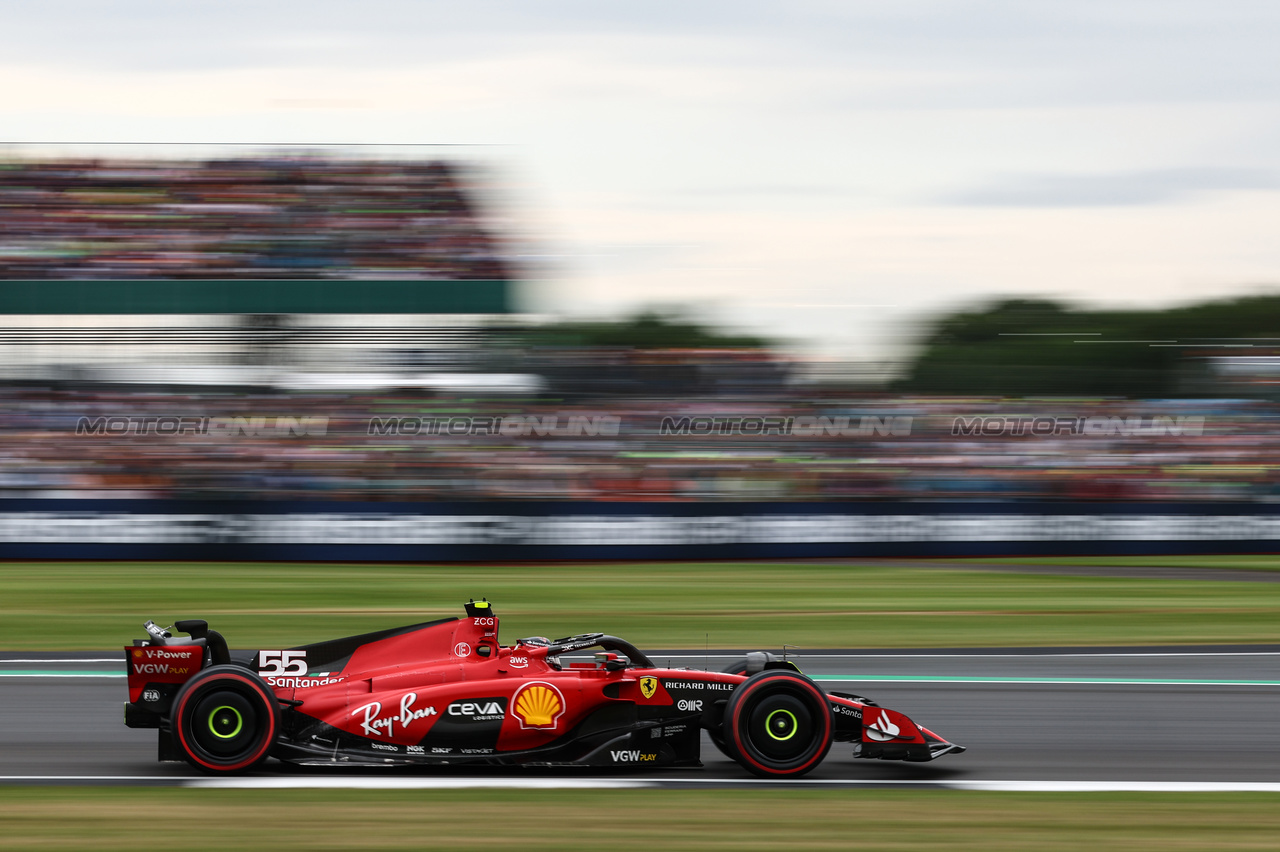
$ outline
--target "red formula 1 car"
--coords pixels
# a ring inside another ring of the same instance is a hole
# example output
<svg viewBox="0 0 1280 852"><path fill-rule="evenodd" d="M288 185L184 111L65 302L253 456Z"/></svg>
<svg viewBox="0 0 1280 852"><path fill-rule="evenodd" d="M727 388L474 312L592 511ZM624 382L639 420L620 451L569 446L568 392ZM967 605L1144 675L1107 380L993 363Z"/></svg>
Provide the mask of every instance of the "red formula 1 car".
<svg viewBox="0 0 1280 852"><path fill-rule="evenodd" d="M488 601L467 603L465 616L287 649L230 652L224 639L199 620L177 622L173 628L189 637L176 637L148 622L149 637L126 647L129 695L124 720L129 727L159 729L159 759L183 759L207 773L248 772L270 757L297 764L352 765L698 766L703 729L723 752L759 776L800 776L820 764L834 741L852 742L855 757L922 762L962 750L898 713L852 695L825 692L791 663L760 652L721 673L657 667L643 652L617 637L594 633L552 641L533 637L505 647L498 642L498 619ZM594 662L561 663L559 656L597 647Z"/></svg>

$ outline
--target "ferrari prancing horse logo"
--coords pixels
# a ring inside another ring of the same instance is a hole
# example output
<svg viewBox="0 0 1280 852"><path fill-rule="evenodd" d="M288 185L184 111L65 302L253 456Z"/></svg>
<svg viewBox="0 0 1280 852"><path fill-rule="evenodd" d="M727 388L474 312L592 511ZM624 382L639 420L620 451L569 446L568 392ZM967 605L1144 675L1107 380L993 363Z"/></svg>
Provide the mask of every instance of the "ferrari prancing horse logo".
<svg viewBox="0 0 1280 852"><path fill-rule="evenodd" d="M656 677L642 677L639 681L640 691L645 699L651 699L657 691L658 681Z"/></svg>

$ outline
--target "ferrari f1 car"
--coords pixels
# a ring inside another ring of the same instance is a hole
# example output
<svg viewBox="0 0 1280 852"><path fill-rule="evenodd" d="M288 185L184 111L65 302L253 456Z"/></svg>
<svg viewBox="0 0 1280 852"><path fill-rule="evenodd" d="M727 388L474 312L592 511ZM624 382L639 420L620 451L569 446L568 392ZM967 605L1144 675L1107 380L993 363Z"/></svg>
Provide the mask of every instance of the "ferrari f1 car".
<svg viewBox="0 0 1280 852"><path fill-rule="evenodd" d="M295 764L354 765L699 766L702 730L720 750L757 776L800 776L820 764L834 741L853 743L854 757L921 762L964 750L895 712L856 695L824 691L791 661L755 652L723 672L659 667L633 644L595 632L552 641L536 636L505 647L498 640L499 620L488 601L466 603L467 615L287 649L230 651L224 638L201 620L178 621L170 632L147 622L148 637L125 647L129 694L124 721L129 727L158 729L160 760L184 760L208 774L252 771L270 757ZM560 660L596 648L590 663Z"/></svg>

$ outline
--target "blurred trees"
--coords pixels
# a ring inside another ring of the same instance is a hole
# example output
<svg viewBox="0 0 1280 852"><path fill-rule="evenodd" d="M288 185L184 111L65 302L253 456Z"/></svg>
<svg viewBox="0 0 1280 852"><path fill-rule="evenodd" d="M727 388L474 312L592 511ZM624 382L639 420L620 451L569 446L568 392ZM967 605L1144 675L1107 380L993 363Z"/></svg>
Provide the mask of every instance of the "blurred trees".
<svg viewBox="0 0 1280 852"><path fill-rule="evenodd" d="M618 321L565 321L524 329L519 334L527 349L523 359L524 368L538 373L547 381L549 394L566 398L646 396L667 398L695 395L740 394L766 395L783 393L787 380L787 363L773 355L766 339L719 330L678 315L647 312Z"/></svg>
<svg viewBox="0 0 1280 852"><path fill-rule="evenodd" d="M729 333L707 327L687 318L653 312L643 312L633 317L616 321L570 321L553 323L530 329L526 333L527 342L535 346L628 348L643 349L700 349L763 348L768 346L767 340L749 335Z"/></svg>
<svg viewBox="0 0 1280 852"><path fill-rule="evenodd" d="M1245 354L1267 354L1280 347L1280 295L1261 295L1160 310L1084 310L1050 300L1009 299L978 309L945 315L933 323L922 343L922 350L896 388L912 392L1011 395L1066 394L1158 397L1219 395L1225 393L1213 376L1211 358Z"/></svg>

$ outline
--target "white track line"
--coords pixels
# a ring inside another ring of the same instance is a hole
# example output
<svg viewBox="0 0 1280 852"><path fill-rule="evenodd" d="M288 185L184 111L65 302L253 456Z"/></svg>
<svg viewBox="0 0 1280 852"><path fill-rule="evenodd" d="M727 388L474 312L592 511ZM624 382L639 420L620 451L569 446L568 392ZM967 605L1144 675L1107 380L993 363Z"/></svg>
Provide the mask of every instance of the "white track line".
<svg viewBox="0 0 1280 852"><path fill-rule="evenodd" d="M1191 782L1169 781L1141 782L1107 781L1029 781L958 781L946 782L947 786L959 789L1007 792L1141 792L1164 793L1196 793L1247 792L1280 793L1280 782Z"/></svg>
<svg viewBox="0 0 1280 852"><path fill-rule="evenodd" d="M1038 780L947 781L943 782L862 779L850 780L736 778L730 779L685 778L593 779L463 778L272 778L231 778L195 779L182 783L186 787L248 789L468 789L491 788L524 789L639 789L675 785L706 787L798 786L807 787L892 787L965 791L1076 793L1091 792L1118 793L1127 792L1154 793L1280 793L1280 782L1180 782L1158 781L1060 781Z"/></svg>
<svg viewBox="0 0 1280 852"><path fill-rule="evenodd" d="M13 671L0 671L0 677L24 678L124 678L128 675L123 672L35 672Z"/></svg>
<svg viewBox="0 0 1280 852"><path fill-rule="evenodd" d="M861 659L872 658L897 659L910 658L1022 658L1027 659L1069 657L1073 658L1112 657L1203 657L1230 656L1280 656L1280 651L1262 652L1102 652L1098 653L1076 652L1021 653L980 653L890 654L813 654L805 659L820 660L828 657ZM803 654L794 654L797 659L805 658Z"/></svg>
<svg viewBox="0 0 1280 852"><path fill-rule="evenodd" d="M945 789L963 791L1077 793L1280 793L1280 782L1001 780L920 781L885 779L769 779L745 778L649 777L631 779L613 778L469 778L285 777L248 777L212 778L181 776L73 775L0 775L0 783L29 783L57 781L85 784L100 784L104 782L124 782L218 789L494 789L639 789L666 786L738 788L765 785L777 787L845 787L856 788L893 787L912 789Z"/></svg>
<svg viewBox="0 0 1280 852"><path fill-rule="evenodd" d="M0 775L0 782L9 783L58 781L92 783L109 781L116 782L126 782L174 784L188 779L188 776L142 776L120 775Z"/></svg>
<svg viewBox="0 0 1280 852"><path fill-rule="evenodd" d="M391 790L499 788L504 789L567 789L582 790L605 789L640 789L657 786L650 781L625 779L543 778L374 778L370 777L324 778L257 777L253 778L221 778L195 779L184 782L183 786L199 788L266 789L368 789Z"/></svg>
<svg viewBox="0 0 1280 852"><path fill-rule="evenodd" d="M122 655L121 657L107 658L63 659L8 659L0 658L0 665L11 664L69 664L92 663L119 663L125 660Z"/></svg>
<svg viewBox="0 0 1280 852"><path fill-rule="evenodd" d="M1280 793L1280 782L1138 781L1002 780L974 780L926 781L882 779L832 779L696 778L664 777L643 779L648 783L658 785L683 785L705 787L739 787L765 784L781 786L806 786L889 787L993 791L1002 792L1120 792L1199 793L1249 792Z"/></svg>

